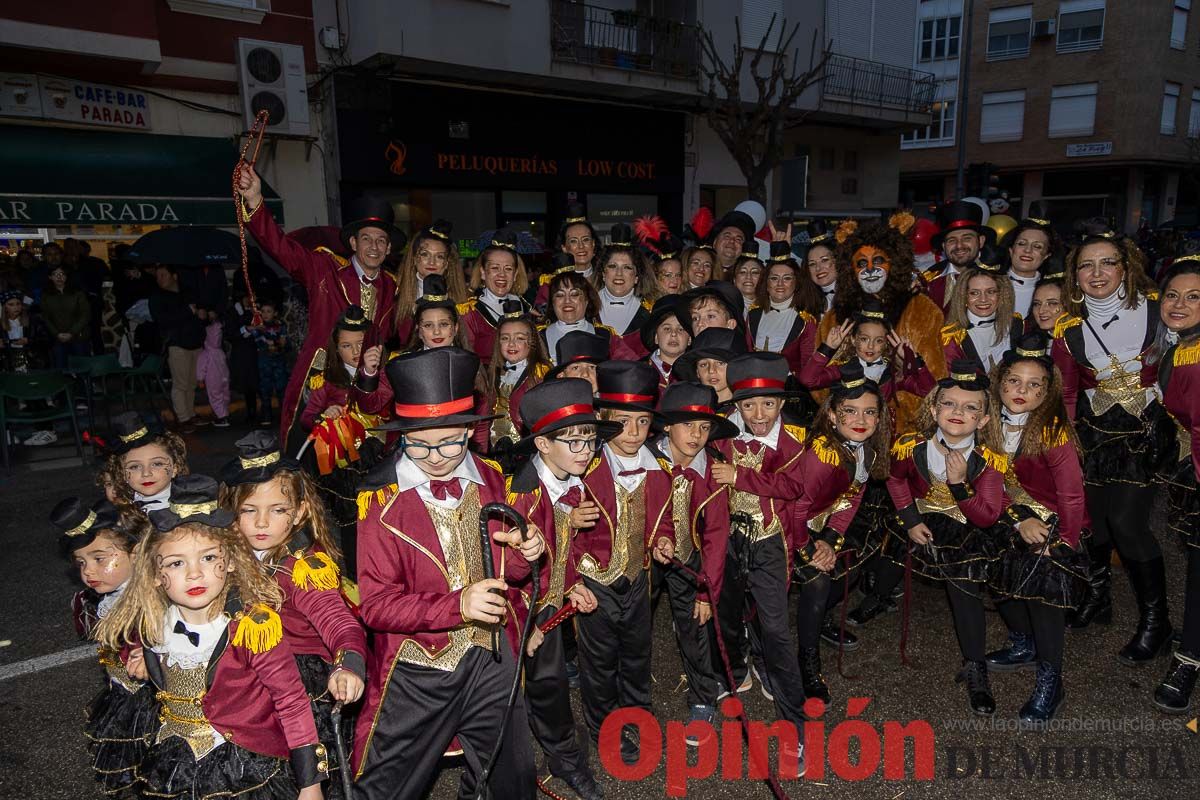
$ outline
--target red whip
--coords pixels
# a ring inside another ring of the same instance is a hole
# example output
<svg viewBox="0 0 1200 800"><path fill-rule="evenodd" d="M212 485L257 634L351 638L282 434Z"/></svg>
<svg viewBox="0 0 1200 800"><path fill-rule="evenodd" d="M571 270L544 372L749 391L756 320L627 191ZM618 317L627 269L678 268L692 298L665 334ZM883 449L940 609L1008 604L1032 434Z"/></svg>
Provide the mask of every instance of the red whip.
<svg viewBox="0 0 1200 800"><path fill-rule="evenodd" d="M565 605L538 627L543 634L548 633L573 617L577 613L577 609L572 603L568 602Z"/></svg>
<svg viewBox="0 0 1200 800"><path fill-rule="evenodd" d="M239 159L232 174L232 190L240 243L241 267L247 291L247 297L252 314L252 325L261 325L262 319L249 273L244 214L242 201L239 189L240 178L244 166L252 167L256 164L269 116L265 109L258 112L245 142L242 147ZM246 156L252 142L255 144L252 157L247 161Z"/></svg>

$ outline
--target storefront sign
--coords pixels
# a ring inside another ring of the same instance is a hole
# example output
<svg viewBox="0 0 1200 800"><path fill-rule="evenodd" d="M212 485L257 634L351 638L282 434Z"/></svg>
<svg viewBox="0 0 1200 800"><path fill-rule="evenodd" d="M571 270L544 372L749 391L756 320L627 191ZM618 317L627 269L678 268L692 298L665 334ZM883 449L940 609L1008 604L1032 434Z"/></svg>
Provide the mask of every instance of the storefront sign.
<svg viewBox="0 0 1200 800"><path fill-rule="evenodd" d="M1113 150L1113 143L1110 141L1106 142L1097 142L1091 143L1071 144L1066 146L1066 157L1081 157L1104 156L1111 155Z"/></svg>
<svg viewBox="0 0 1200 800"><path fill-rule="evenodd" d="M228 226L236 224L232 201L224 198L142 198L11 195L0 194L0 227L26 226L151 224L168 225L191 224ZM279 201L269 201L268 205L278 214Z"/></svg>
<svg viewBox="0 0 1200 800"><path fill-rule="evenodd" d="M82 124L150 130L151 126L148 96L139 90L61 78L13 74L2 74L0 78L0 115L53 120Z"/></svg>

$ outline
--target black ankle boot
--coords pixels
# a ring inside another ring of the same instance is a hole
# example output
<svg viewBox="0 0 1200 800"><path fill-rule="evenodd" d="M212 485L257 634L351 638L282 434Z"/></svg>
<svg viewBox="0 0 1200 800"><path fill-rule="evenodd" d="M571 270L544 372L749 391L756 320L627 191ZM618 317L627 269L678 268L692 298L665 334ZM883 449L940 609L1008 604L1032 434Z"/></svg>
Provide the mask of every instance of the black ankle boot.
<svg viewBox="0 0 1200 800"><path fill-rule="evenodd" d="M1061 671L1048 662L1038 662L1035 686L1032 695L1019 711L1019 719L1024 725L1034 727L1044 727L1055 715L1065 697Z"/></svg>
<svg viewBox="0 0 1200 800"><path fill-rule="evenodd" d="M1154 692L1154 703L1161 710L1167 713L1177 714L1187 712L1191 706L1191 695L1196 683L1199 670L1193 657L1178 652L1171 661L1171 665L1166 675ZM1181 660L1181 656L1186 656L1188 661Z"/></svg>
<svg viewBox="0 0 1200 800"><path fill-rule="evenodd" d="M841 646L846 652L859 649L860 643L854 634L842 628L837 620L829 616L824 623L821 629L820 636L821 640L834 647Z"/></svg>
<svg viewBox="0 0 1200 800"><path fill-rule="evenodd" d="M1111 581L1111 569L1112 544L1089 548L1089 577L1084 599L1076 610L1067 614L1067 629L1072 630L1082 630L1093 622L1100 624L1110 624L1112 617Z"/></svg>
<svg viewBox="0 0 1200 800"><path fill-rule="evenodd" d="M820 699L828 706L831 702L831 697L822 675L820 652L820 647L801 648L799 662L801 670L803 687L806 697Z"/></svg>
<svg viewBox="0 0 1200 800"><path fill-rule="evenodd" d="M849 612L846 620L848 625L856 627L864 626L876 617L884 613L895 612L898 608L896 603L891 598L883 599L873 594L867 594L857 608Z"/></svg>
<svg viewBox="0 0 1200 800"><path fill-rule="evenodd" d="M968 693L970 707L972 712L979 715L992 715L995 710L995 701L989 684L987 665L985 661L968 661L963 661L963 666L957 677L956 682L965 683Z"/></svg>
<svg viewBox="0 0 1200 800"><path fill-rule="evenodd" d="M1002 672L1037 666L1036 652L1032 635L1015 631L1009 631L1009 643L1007 647L987 653L986 658L989 669Z"/></svg>
<svg viewBox="0 0 1200 800"><path fill-rule="evenodd" d="M1139 609L1139 623L1134 635L1118 655L1119 660L1127 665L1134 666L1152 661L1169 649L1173 632L1169 617L1166 596L1165 564L1160 557L1147 562L1129 562L1126 566L1136 597Z"/></svg>

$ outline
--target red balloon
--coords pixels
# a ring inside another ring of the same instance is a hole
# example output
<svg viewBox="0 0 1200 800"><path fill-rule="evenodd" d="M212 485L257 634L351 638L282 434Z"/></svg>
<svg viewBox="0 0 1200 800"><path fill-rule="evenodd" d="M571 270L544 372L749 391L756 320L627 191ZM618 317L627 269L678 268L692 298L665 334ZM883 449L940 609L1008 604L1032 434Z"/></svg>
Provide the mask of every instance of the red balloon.
<svg viewBox="0 0 1200 800"><path fill-rule="evenodd" d="M931 250L931 238L940 231L940 227L930 219L919 218L913 226L909 234L916 255L928 254Z"/></svg>

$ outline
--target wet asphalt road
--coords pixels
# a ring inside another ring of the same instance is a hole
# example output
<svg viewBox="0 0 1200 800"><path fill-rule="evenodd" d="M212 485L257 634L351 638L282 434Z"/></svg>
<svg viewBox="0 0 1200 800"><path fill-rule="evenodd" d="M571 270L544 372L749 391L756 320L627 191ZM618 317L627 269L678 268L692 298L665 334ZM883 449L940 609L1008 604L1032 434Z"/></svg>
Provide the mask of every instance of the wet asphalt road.
<svg viewBox="0 0 1200 800"><path fill-rule="evenodd" d="M963 688L953 682L959 659L945 598L940 587L916 584L908 650L912 666L899 663L900 614L887 614L859 632L864 646L845 656L840 677L834 650L825 649L825 668L835 703L824 719L827 738L835 741L850 730L835 727L845 718L847 696L871 699L859 717L878 733L889 722L928 721L934 734L932 780L913 780L911 745L904 780L885 780L882 766L864 780L847 780L827 764L824 779L784 782L790 797L887 798L1025 798L1032 794L1095 798L1200 798L1200 737L1184 728L1191 716L1167 717L1154 710L1149 697L1167 665L1165 658L1141 670L1121 666L1114 656L1133 628L1137 616L1123 571L1114 574L1116 616L1112 625L1068 636L1066 659L1067 701L1059 717L1064 729L1050 733L1016 732L1015 715L1033 687L1031 671L992 675L999 710L992 720L970 717ZM90 467L35 473L18 468L12 476L0 477L0 545L6 555L0 591L0 677L16 663L80 648L70 621L69 600L75 586L46 518L53 504L69 494L93 495ZM87 798L99 796L90 777L81 729L84 707L100 686L100 672L92 657L0 680L0 798ZM686 720L687 709L680 686L681 671L665 603L655 613L654 704L659 721ZM772 794L760 780L724 780L719 776L671 787L670 795L700 798L769 798ZM193 471L210 473L226 459L233 441L243 432L236 429L220 432L208 429L189 439ZM663 764L641 781L616 781L593 756L593 763L609 798L659 798L669 793ZM1175 541L1164 538L1175 624L1181 624L1182 555ZM775 712L756 687L741 696L753 720L772 721ZM454 798L458 774L451 764L430 792L432 798ZM1005 637L998 615L989 613L989 646L999 646ZM575 692L576 719L582 719Z"/></svg>

